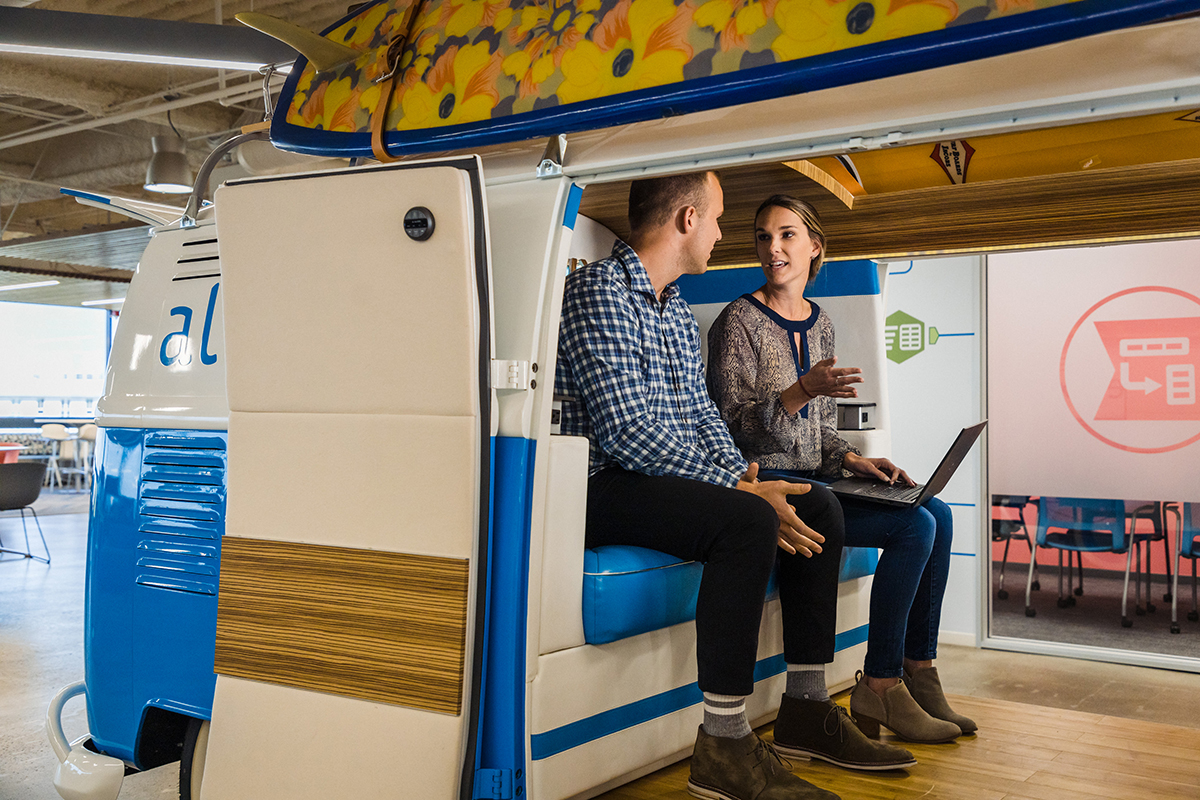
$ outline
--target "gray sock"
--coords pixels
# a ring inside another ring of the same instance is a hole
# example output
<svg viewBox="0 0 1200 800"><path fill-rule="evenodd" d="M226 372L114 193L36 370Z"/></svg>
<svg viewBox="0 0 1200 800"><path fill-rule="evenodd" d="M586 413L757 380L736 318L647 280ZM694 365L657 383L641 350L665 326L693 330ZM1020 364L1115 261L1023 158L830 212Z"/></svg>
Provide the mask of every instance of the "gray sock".
<svg viewBox="0 0 1200 800"><path fill-rule="evenodd" d="M792 698L825 701L830 700L825 680L825 664L787 664L787 671L786 694Z"/></svg>
<svg viewBox="0 0 1200 800"><path fill-rule="evenodd" d="M711 736L726 738L741 738L752 733L745 712L745 696L733 696L704 692L704 712L703 729Z"/></svg>

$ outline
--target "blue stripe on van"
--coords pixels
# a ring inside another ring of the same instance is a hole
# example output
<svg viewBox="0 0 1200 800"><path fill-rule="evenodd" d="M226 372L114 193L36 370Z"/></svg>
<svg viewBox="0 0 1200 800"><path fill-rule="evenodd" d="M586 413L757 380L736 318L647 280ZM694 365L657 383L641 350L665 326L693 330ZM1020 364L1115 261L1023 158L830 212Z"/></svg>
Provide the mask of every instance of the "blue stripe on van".
<svg viewBox="0 0 1200 800"><path fill-rule="evenodd" d="M493 440L493 453L492 533L489 551L489 575L478 745L475 764L478 770L506 770L511 774L519 774L525 763L525 692L530 522L532 515L532 486L537 442L522 437L496 436ZM524 777L513 778L512 789L519 797L525 790Z"/></svg>
<svg viewBox="0 0 1200 800"><path fill-rule="evenodd" d="M574 230L580 206L583 189L577 185L572 184L570 188L565 212L563 221L563 225L569 229Z"/></svg>
<svg viewBox="0 0 1200 800"><path fill-rule="evenodd" d="M633 726L677 711L702 702L704 697L696 682L689 684L567 724L541 734L531 736L531 757L535 762ZM779 674L787 669L782 653L757 661L753 679L758 682ZM835 650L840 651L866 641L868 625L863 625L836 635Z"/></svg>
<svg viewBox="0 0 1200 800"><path fill-rule="evenodd" d="M758 266L732 269L713 269L703 275L683 275L676 282L683 299L690 305L727 303L760 287L764 281L762 270ZM876 262L856 259L856 261L830 262L824 265L817 277L809 286L805 294L811 298L838 296L877 295L881 293Z"/></svg>

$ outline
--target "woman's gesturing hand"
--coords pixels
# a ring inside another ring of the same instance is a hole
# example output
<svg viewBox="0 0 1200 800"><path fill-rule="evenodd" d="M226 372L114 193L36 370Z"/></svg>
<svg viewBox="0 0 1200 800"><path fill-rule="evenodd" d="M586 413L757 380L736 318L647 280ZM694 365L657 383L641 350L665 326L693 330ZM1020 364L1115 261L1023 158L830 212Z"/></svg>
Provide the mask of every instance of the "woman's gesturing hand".
<svg viewBox="0 0 1200 800"><path fill-rule="evenodd" d="M917 485L904 471L895 465L888 458L867 458L848 451L843 460L843 467L858 476L877 479L888 484L892 484L899 480L904 484L910 486Z"/></svg>
<svg viewBox="0 0 1200 800"><path fill-rule="evenodd" d="M807 373L800 378L799 382L803 391L811 397L826 396L838 398L853 398L858 396L858 391L852 384L862 383L861 368L836 368L837 356L819 361L813 365Z"/></svg>

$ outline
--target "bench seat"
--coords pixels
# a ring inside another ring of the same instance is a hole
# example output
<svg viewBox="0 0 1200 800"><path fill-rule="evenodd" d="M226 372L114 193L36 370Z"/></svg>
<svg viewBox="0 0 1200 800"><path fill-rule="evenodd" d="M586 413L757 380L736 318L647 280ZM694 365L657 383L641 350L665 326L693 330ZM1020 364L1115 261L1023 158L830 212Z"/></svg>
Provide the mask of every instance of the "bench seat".
<svg viewBox="0 0 1200 800"><path fill-rule="evenodd" d="M703 565L693 561L684 561L658 551L632 546L606 546L584 550L583 608L583 626L586 643L594 645L602 644L677 624L694 620ZM839 579L844 582L873 574L878 558L877 549L845 547L843 551ZM777 594L774 573L769 584L766 599L773 599Z"/></svg>

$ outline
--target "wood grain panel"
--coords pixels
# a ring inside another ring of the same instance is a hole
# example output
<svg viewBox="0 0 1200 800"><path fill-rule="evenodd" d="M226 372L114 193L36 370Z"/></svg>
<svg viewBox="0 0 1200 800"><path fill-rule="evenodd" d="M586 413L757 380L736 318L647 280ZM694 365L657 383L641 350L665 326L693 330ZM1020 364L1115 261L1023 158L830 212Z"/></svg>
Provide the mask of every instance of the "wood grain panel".
<svg viewBox="0 0 1200 800"><path fill-rule="evenodd" d="M725 206L721 226L724 237L717 245L710 261L711 266L757 265L753 239L753 215L761 201L774 192L788 193L812 203L821 215L827 233L830 258L879 258L1133 240L1170 236L1200 235L1200 159L941 187L857 196L851 210L810 180L778 163L721 169ZM580 212L604 224L622 237L629 233L625 219L629 182L589 186L584 192Z"/></svg>
<svg viewBox="0 0 1200 800"><path fill-rule="evenodd" d="M885 731L883 738L912 750L919 763L909 770L872 773L847 771L822 762L793 762L794 773L845 798L870 798L874 800L910 800L937 798L944 800L1145 800L1193 800L1200 795L1200 732L1193 729L989 699L954 697L952 705L978 722L980 733L945 745L920 745L900 742ZM688 796L685 788L690 763L685 760L600 796L602 800L682 800ZM848 702L848 693L839 700L844 707ZM759 730L769 741L768 729Z"/></svg>
<svg viewBox="0 0 1200 800"><path fill-rule="evenodd" d="M463 684L469 564L467 560L233 537L223 539L214 670L218 673L328 693L452 714L459 714Z"/></svg>

